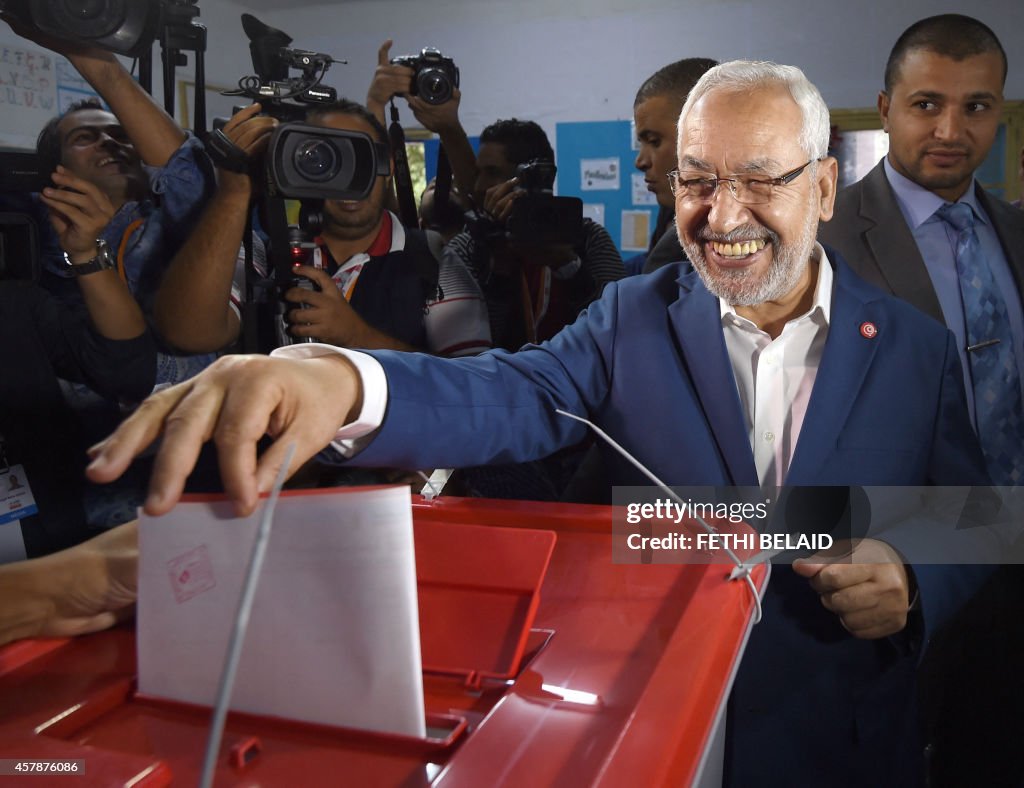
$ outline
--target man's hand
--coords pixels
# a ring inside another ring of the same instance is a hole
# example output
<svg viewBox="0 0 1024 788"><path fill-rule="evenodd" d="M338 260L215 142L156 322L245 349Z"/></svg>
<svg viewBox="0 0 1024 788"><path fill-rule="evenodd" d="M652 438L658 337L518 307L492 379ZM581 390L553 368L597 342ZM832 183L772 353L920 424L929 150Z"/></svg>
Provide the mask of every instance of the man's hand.
<svg viewBox="0 0 1024 788"><path fill-rule="evenodd" d="M96 241L115 213L111 200L96 185L71 175L63 166L59 165L51 177L53 181L59 188L45 188L39 198L50 210L50 220L58 237L61 246L74 263L85 263L96 254Z"/></svg>
<svg viewBox="0 0 1024 788"><path fill-rule="evenodd" d="M294 268L293 272L314 282L321 290L312 291L297 287L287 290L284 295L286 301L297 304L304 303L307 307L293 309L288 312L289 331L293 336L310 338L342 347L368 347L366 336L369 326L352 308L331 277L325 272L313 266L299 266Z"/></svg>
<svg viewBox="0 0 1024 788"><path fill-rule="evenodd" d="M797 574L809 578L811 587L818 593L825 608L837 614L844 628L857 638L876 639L899 633L906 626L909 604L909 581L907 571L899 554L886 543L871 539L864 539L851 546L848 542L841 548L841 555L819 555L795 561L792 566Z"/></svg>
<svg viewBox="0 0 1024 788"><path fill-rule="evenodd" d="M222 357L196 377L151 396L105 440L88 450L92 460L86 475L95 482L109 482L119 477L133 460L160 435L164 437L157 454L144 509L150 515L166 514L178 500L203 443L212 438L217 447L222 483L242 517L255 510L259 494L270 489L291 442L297 444L291 472L331 442L337 430L360 412L362 397L361 380L353 365L337 354L315 358L294 359L236 355ZM265 433L275 440L259 458L255 447Z"/></svg>
<svg viewBox="0 0 1024 788"><path fill-rule="evenodd" d="M411 89L414 70L406 66L391 64L389 53L393 42L388 38L380 47L378 53L378 63L368 91L366 102L367 109L379 118L382 123L386 123L385 107L394 95L407 95Z"/></svg>
<svg viewBox="0 0 1024 788"><path fill-rule="evenodd" d="M513 178L487 189L484 197L483 208L494 220L503 225L506 223L511 213L514 202L525 192L516 189L517 179Z"/></svg>
<svg viewBox="0 0 1024 788"><path fill-rule="evenodd" d="M278 121L274 118L260 115L261 105L257 103L241 110L231 117L222 130L226 137L246 154L250 161L258 160L266 151L270 137L278 125ZM248 197L252 195L252 179L248 174L238 173L218 167L218 176L219 188L223 191Z"/></svg>
<svg viewBox="0 0 1024 788"><path fill-rule="evenodd" d="M441 104L432 104L417 96L406 96L407 102L415 117L424 128L442 135L447 132L461 129L461 122L458 114L461 97L461 91L457 88L453 88L452 97L447 101Z"/></svg>

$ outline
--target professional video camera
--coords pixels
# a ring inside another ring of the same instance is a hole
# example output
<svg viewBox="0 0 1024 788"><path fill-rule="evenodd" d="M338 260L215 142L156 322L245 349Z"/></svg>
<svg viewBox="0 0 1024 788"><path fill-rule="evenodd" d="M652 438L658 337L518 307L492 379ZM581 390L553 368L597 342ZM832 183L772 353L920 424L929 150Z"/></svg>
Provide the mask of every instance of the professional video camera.
<svg viewBox="0 0 1024 788"><path fill-rule="evenodd" d="M237 91L228 91L225 95L242 95L261 103L264 113L284 122L271 135L265 159L267 194L271 198L357 200L368 196L378 175L390 173L390 163L384 146L364 133L311 126L301 122L310 106L336 100L336 91L320 83L334 59L329 55L290 48L291 37L248 14L242 14L243 29L250 40L250 50L256 75L242 78ZM207 146L218 163L231 169L248 172L252 165L221 131L227 119L214 119L214 131L207 140ZM289 78L289 69L300 69L302 76Z"/></svg>
<svg viewBox="0 0 1024 788"><path fill-rule="evenodd" d="M419 55L408 55L392 58L390 63L411 68L416 72L413 78L410 95L419 96L429 104L440 105L451 99L454 89L459 86L459 70L452 59L444 56L439 50L431 47L424 47Z"/></svg>
<svg viewBox="0 0 1024 788"><path fill-rule="evenodd" d="M88 43L131 57L137 57L150 49L159 29L165 6L194 5L196 0L0 0L0 11L23 24L60 39Z"/></svg>
<svg viewBox="0 0 1024 788"><path fill-rule="evenodd" d="M320 85L331 64L338 61L325 54L289 48L292 38L280 30L268 26L249 14L241 14L243 29L250 41L250 49L255 75L242 78L237 91L225 91L225 95L245 96L261 103L265 113L282 121L303 120L309 104L329 103L337 99L337 93L332 87ZM303 73L297 77L289 77L289 69L298 69Z"/></svg>
<svg viewBox="0 0 1024 788"><path fill-rule="evenodd" d="M558 244L576 245L583 240L582 199L570 197L556 197L552 194L557 166L549 160L537 159L516 166L517 191L526 192L516 199L503 230L490 216L475 213L467 214L468 230L478 242L492 247L504 242L551 245Z"/></svg>

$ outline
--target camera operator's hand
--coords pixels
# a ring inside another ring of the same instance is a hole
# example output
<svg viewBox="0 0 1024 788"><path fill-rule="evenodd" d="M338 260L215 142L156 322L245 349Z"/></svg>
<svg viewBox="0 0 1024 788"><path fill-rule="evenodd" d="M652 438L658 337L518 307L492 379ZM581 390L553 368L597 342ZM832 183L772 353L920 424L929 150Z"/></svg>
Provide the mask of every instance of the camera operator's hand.
<svg viewBox="0 0 1024 788"><path fill-rule="evenodd" d="M367 109L375 115L383 123L387 123L385 112L386 104L396 95L406 96L412 87L412 81L415 71L409 67L390 63L390 49L392 45L392 40L388 38L380 47L378 53L378 63L368 91L366 102Z"/></svg>
<svg viewBox="0 0 1024 788"><path fill-rule="evenodd" d="M295 337L310 337L317 341L333 344L342 347L369 349L391 349L407 351L418 350L370 326L356 313L340 291L334 281L326 272L311 266L295 266L293 274L309 279L319 287L321 291L312 291L297 287L290 289L284 293L285 300L294 303L305 303L307 308L295 308L288 312L289 332Z"/></svg>
<svg viewBox="0 0 1024 788"><path fill-rule="evenodd" d="M323 270L310 266L298 266L293 269L293 274L309 279L319 287L319 291L312 291L298 287L291 288L283 294L286 301L297 304L306 304L305 308L296 308L289 311L287 317L292 335L298 337L310 337L316 340L344 347L359 347L363 346L360 338L368 327L352 308L330 276Z"/></svg>
<svg viewBox="0 0 1024 788"><path fill-rule="evenodd" d="M96 254L96 240L115 214L112 200L95 185L71 174L60 164L51 176L53 181L59 188L45 188L39 198L50 210L50 221L58 237L60 245L74 263L85 263Z"/></svg>
<svg viewBox="0 0 1024 788"><path fill-rule="evenodd" d="M503 225L507 222L514 203L524 192L515 189L518 182L516 177L488 189L484 195L483 208L495 221Z"/></svg>
<svg viewBox="0 0 1024 788"><path fill-rule="evenodd" d="M231 117L222 130L226 137L253 161L265 153L272 133L279 124L275 118L260 115L262 105L255 103L241 110ZM250 197L253 189L252 178L247 174L234 172L219 166L218 171L218 182L220 190Z"/></svg>
<svg viewBox="0 0 1024 788"><path fill-rule="evenodd" d="M432 104L423 100L418 96L406 96L406 100L416 119L428 130L442 135L448 132L461 130L461 122L458 114L461 98L461 91L455 87L449 100L441 104Z"/></svg>

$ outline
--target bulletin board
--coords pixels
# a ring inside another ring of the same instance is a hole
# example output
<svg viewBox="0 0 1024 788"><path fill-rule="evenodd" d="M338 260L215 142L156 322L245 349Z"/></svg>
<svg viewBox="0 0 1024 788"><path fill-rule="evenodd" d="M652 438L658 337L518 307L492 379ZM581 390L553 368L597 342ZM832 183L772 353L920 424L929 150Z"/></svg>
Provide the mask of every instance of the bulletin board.
<svg viewBox="0 0 1024 788"><path fill-rule="evenodd" d="M66 59L20 40L13 42L0 42L0 146L34 149L37 136L48 120L66 110L75 100L97 95Z"/></svg>
<svg viewBox="0 0 1024 788"><path fill-rule="evenodd" d="M601 224L608 230L624 259L646 251L657 219L658 207L654 194L647 191L643 174L633 166L637 153L632 121L602 121L557 123L556 130L557 194L582 198L584 205L584 214Z"/></svg>

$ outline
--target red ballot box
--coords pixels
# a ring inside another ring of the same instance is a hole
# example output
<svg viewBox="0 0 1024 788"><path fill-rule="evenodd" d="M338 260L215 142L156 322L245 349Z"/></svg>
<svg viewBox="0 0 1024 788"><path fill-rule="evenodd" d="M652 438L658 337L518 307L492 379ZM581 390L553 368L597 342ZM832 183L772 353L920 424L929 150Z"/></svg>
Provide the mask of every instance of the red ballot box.
<svg viewBox="0 0 1024 788"><path fill-rule="evenodd" d="M728 580L731 565L620 565L612 562L612 509L607 507L445 498L413 505L428 738L418 739L349 730L236 713L229 715L215 782L217 786L368 785L392 786L591 785L686 785L697 779L752 623L755 603L747 583ZM74 640L21 642L0 650L0 763L10 767L13 759L76 763L85 771L81 778L50 776L70 784L154 786L195 784L200 773L210 710L141 697L134 692L135 658L133 631L124 627ZM768 570L760 565L751 574L762 591Z"/></svg>

